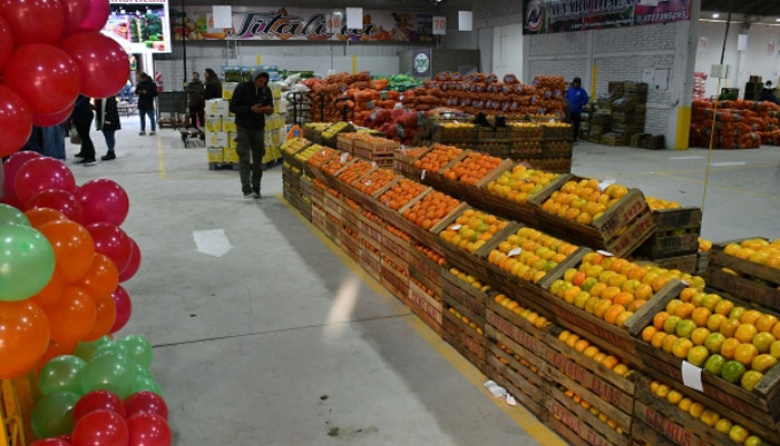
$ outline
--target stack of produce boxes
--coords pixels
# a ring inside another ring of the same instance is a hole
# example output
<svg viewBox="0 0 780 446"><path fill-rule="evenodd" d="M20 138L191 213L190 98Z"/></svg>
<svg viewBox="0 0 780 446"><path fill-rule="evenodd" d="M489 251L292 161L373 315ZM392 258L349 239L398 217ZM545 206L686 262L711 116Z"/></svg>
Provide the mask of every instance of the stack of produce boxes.
<svg viewBox="0 0 780 446"><path fill-rule="evenodd" d="M205 142L208 154L209 167L212 168L219 165L228 164L238 164L238 159L235 150L230 148L228 133L224 128L224 120L226 119L230 122L233 118L230 117L229 106L229 101L221 99L214 99L206 101L205 111L206 115L205 132Z"/></svg>

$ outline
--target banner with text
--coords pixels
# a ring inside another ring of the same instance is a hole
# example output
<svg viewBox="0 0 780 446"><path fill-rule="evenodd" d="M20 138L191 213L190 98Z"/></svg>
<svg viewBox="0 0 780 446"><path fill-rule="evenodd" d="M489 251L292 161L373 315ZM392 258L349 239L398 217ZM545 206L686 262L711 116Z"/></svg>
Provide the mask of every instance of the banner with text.
<svg viewBox="0 0 780 446"><path fill-rule="evenodd" d="M691 14L691 0L523 0L525 14L523 34L539 34L588 30L665 23L690 20Z"/></svg>
<svg viewBox="0 0 780 446"><path fill-rule="evenodd" d="M110 13L107 23L102 32L120 43L128 53L166 53L171 51L170 41L171 41L167 0L110 0Z"/></svg>

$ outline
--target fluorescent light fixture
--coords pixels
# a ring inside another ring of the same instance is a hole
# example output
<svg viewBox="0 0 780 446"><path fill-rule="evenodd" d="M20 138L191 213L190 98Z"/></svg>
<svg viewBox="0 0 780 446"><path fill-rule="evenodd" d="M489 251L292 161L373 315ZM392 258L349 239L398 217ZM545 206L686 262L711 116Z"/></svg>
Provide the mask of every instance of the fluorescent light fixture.
<svg viewBox="0 0 780 446"><path fill-rule="evenodd" d="M780 18L776 18L775 21L776 22L780 22Z"/></svg>
<svg viewBox="0 0 780 446"><path fill-rule="evenodd" d="M346 23L348 29L363 29L363 7L347 7L346 10Z"/></svg>
<svg viewBox="0 0 780 446"><path fill-rule="evenodd" d="M720 14L718 13L713 13L712 16L712 18L716 18L714 19L720 18Z"/></svg>
<svg viewBox="0 0 780 446"><path fill-rule="evenodd" d="M233 25L232 20L232 6L212 6L213 22L213 28L232 28Z"/></svg>

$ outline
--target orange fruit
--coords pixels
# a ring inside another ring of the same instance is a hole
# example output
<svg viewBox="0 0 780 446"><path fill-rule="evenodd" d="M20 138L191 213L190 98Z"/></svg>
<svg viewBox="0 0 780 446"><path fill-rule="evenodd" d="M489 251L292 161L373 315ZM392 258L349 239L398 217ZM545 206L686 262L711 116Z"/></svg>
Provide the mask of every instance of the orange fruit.
<svg viewBox="0 0 780 446"><path fill-rule="evenodd" d="M720 353L721 348L723 343L726 339L721 333L717 332L712 332L705 340L704 345L713 353Z"/></svg>
<svg viewBox="0 0 780 446"><path fill-rule="evenodd" d="M714 312L721 315L728 316L734 307L734 303L729 300L723 299L718 302L714 309Z"/></svg>
<svg viewBox="0 0 780 446"><path fill-rule="evenodd" d="M662 342L662 348L664 351L668 353L672 353L674 344L676 342L677 338L675 335L671 334L667 334L664 338Z"/></svg>
<svg viewBox="0 0 780 446"><path fill-rule="evenodd" d="M592 359L597 363L601 363L607 356L606 354L602 352L599 352L595 354Z"/></svg>
<svg viewBox="0 0 780 446"><path fill-rule="evenodd" d="M700 346L695 346L689 349L687 356L687 361L692 364L698 367L702 367L708 358L710 354L709 350L703 345L698 345Z"/></svg>
<svg viewBox="0 0 780 446"><path fill-rule="evenodd" d="M660 397L665 399L668 395L671 390L670 386L669 386L665 384L659 384L657 388L656 389L655 394Z"/></svg>
<svg viewBox="0 0 780 446"><path fill-rule="evenodd" d="M616 324L617 319L622 313L626 312L626 308L623 305L613 304L606 312L604 315L604 320L608 323L617 325Z"/></svg>
<svg viewBox="0 0 780 446"><path fill-rule="evenodd" d="M694 310L696 309L693 304L684 302L676 309L674 314L684 319L690 318Z"/></svg>
<svg viewBox="0 0 780 446"><path fill-rule="evenodd" d="M574 347L577 352L583 352L586 348L590 346L590 342L584 339L580 339L575 343Z"/></svg>
<svg viewBox="0 0 780 446"><path fill-rule="evenodd" d="M711 409L705 409L699 418L703 423L713 428L715 425L721 418L720 414Z"/></svg>
<svg viewBox="0 0 780 446"><path fill-rule="evenodd" d="M683 398L683 394L680 392L676 390L672 389L667 395L667 400L670 404L674 405L678 405L681 401Z"/></svg>
<svg viewBox="0 0 780 446"><path fill-rule="evenodd" d="M745 343L751 343L758 331L756 327L751 323L742 323L737 329L734 334L734 335L740 342Z"/></svg>
<svg viewBox="0 0 780 446"><path fill-rule="evenodd" d="M712 333L706 327L697 327L691 334L691 339L694 345L704 345L708 336Z"/></svg>
<svg viewBox="0 0 780 446"><path fill-rule="evenodd" d="M653 326L652 325L647 327L642 331L642 338L645 342L650 343L653 337L657 332L657 329Z"/></svg>
<svg viewBox="0 0 780 446"><path fill-rule="evenodd" d="M733 441L740 445L744 444L749 436L749 432L743 427L739 425L733 425L729 433L729 438Z"/></svg>
<svg viewBox="0 0 780 446"><path fill-rule="evenodd" d="M780 324L775 324L772 329L771 332L771 333L776 339L780 339Z"/></svg>
<svg viewBox="0 0 780 446"><path fill-rule="evenodd" d="M681 306L684 302L678 299L677 299L670 300L665 309L669 314L675 315L676 313L677 308Z"/></svg>
<svg viewBox="0 0 780 446"><path fill-rule="evenodd" d="M661 349L663 345L663 342L667 335L665 332L661 331L656 331L649 342L655 347Z"/></svg>
<svg viewBox="0 0 780 446"><path fill-rule="evenodd" d="M720 303L723 301L722 297L716 294L705 294L701 299L701 305L714 312L717 312L716 309Z"/></svg>
<svg viewBox="0 0 780 446"><path fill-rule="evenodd" d="M594 316L598 317L603 319L608 311L613 305L611 301L606 299L601 299L596 305L594 309Z"/></svg>
<svg viewBox="0 0 780 446"><path fill-rule="evenodd" d="M689 351L693 348L693 344L691 340L686 338L677 338L672 345L672 354L681 359L685 359L688 355Z"/></svg>
<svg viewBox="0 0 780 446"><path fill-rule="evenodd" d="M765 332L760 332L752 339L752 344L755 345L760 353L769 353L772 345L776 340L774 336L769 333Z"/></svg>
<svg viewBox="0 0 780 446"><path fill-rule="evenodd" d="M778 320L776 316L769 314L763 314L757 319L755 323L756 327L759 332L771 333L773 328L777 324Z"/></svg>
<svg viewBox="0 0 780 446"><path fill-rule="evenodd" d="M628 320L633 316L634 312L630 311L626 311L624 312L623 312L618 316L616 320L615 325L619 327L623 327Z"/></svg>
<svg viewBox="0 0 780 446"><path fill-rule="evenodd" d="M758 319L763 315L760 311L756 310L747 310L741 315L740 321L744 324L751 324L755 325Z"/></svg>
<svg viewBox="0 0 780 446"><path fill-rule="evenodd" d="M665 311L663 311L656 314L653 319L653 325L656 329L660 331L663 330L666 321L671 315L671 314Z"/></svg>
<svg viewBox="0 0 780 446"><path fill-rule="evenodd" d="M680 293L680 299L684 302L691 302L691 301L698 292L697 288L689 287L685 289Z"/></svg>
<svg viewBox="0 0 780 446"><path fill-rule="evenodd" d="M611 370L615 368L619 363L620 362L616 357L609 355L604 358L601 362L601 364Z"/></svg>
<svg viewBox="0 0 780 446"><path fill-rule="evenodd" d="M730 431L733 425L733 423L729 420L725 418L722 418L717 422L714 429L720 433L728 435L729 431Z"/></svg>
<svg viewBox="0 0 780 446"><path fill-rule="evenodd" d="M728 319L721 324L719 328L719 332L725 336L730 337L734 336L734 335L741 324L740 324L739 320L735 319Z"/></svg>
<svg viewBox="0 0 780 446"><path fill-rule="evenodd" d="M719 353L724 357L729 360L734 359L737 347L741 345L739 341L735 338L728 338L722 342L720 351Z"/></svg>
<svg viewBox="0 0 780 446"><path fill-rule="evenodd" d="M598 347L594 346L588 346L583 352L584 355L589 358L593 358L599 351Z"/></svg>
<svg viewBox="0 0 780 446"><path fill-rule="evenodd" d="M705 409L704 405L698 402L693 402L689 410L689 414L695 418L695 419L699 419Z"/></svg>
<svg viewBox="0 0 780 446"><path fill-rule="evenodd" d="M717 313L710 316L707 321L706 326L712 333L718 331L722 323L727 320L727 316Z"/></svg>
<svg viewBox="0 0 780 446"><path fill-rule="evenodd" d="M758 354L753 360L750 368L758 372L764 373L772 367L777 364L778 360L773 356L769 354Z"/></svg>
<svg viewBox="0 0 780 446"><path fill-rule="evenodd" d="M699 327L706 327L708 319L712 314L710 310L704 307L700 307L694 309L691 314L690 317L696 324Z"/></svg>
<svg viewBox="0 0 780 446"><path fill-rule="evenodd" d="M740 344L735 350L734 355L734 359L746 366L749 366L758 354L758 349L752 344Z"/></svg>

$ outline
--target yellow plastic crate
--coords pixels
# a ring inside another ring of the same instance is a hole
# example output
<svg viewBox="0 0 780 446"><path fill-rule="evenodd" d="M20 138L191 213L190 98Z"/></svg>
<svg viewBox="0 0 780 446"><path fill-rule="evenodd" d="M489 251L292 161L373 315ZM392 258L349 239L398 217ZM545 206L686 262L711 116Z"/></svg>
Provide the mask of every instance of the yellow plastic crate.
<svg viewBox="0 0 780 446"><path fill-rule="evenodd" d="M207 149L208 155L208 162L211 163L220 164L224 162L224 149L221 147L211 147Z"/></svg>

